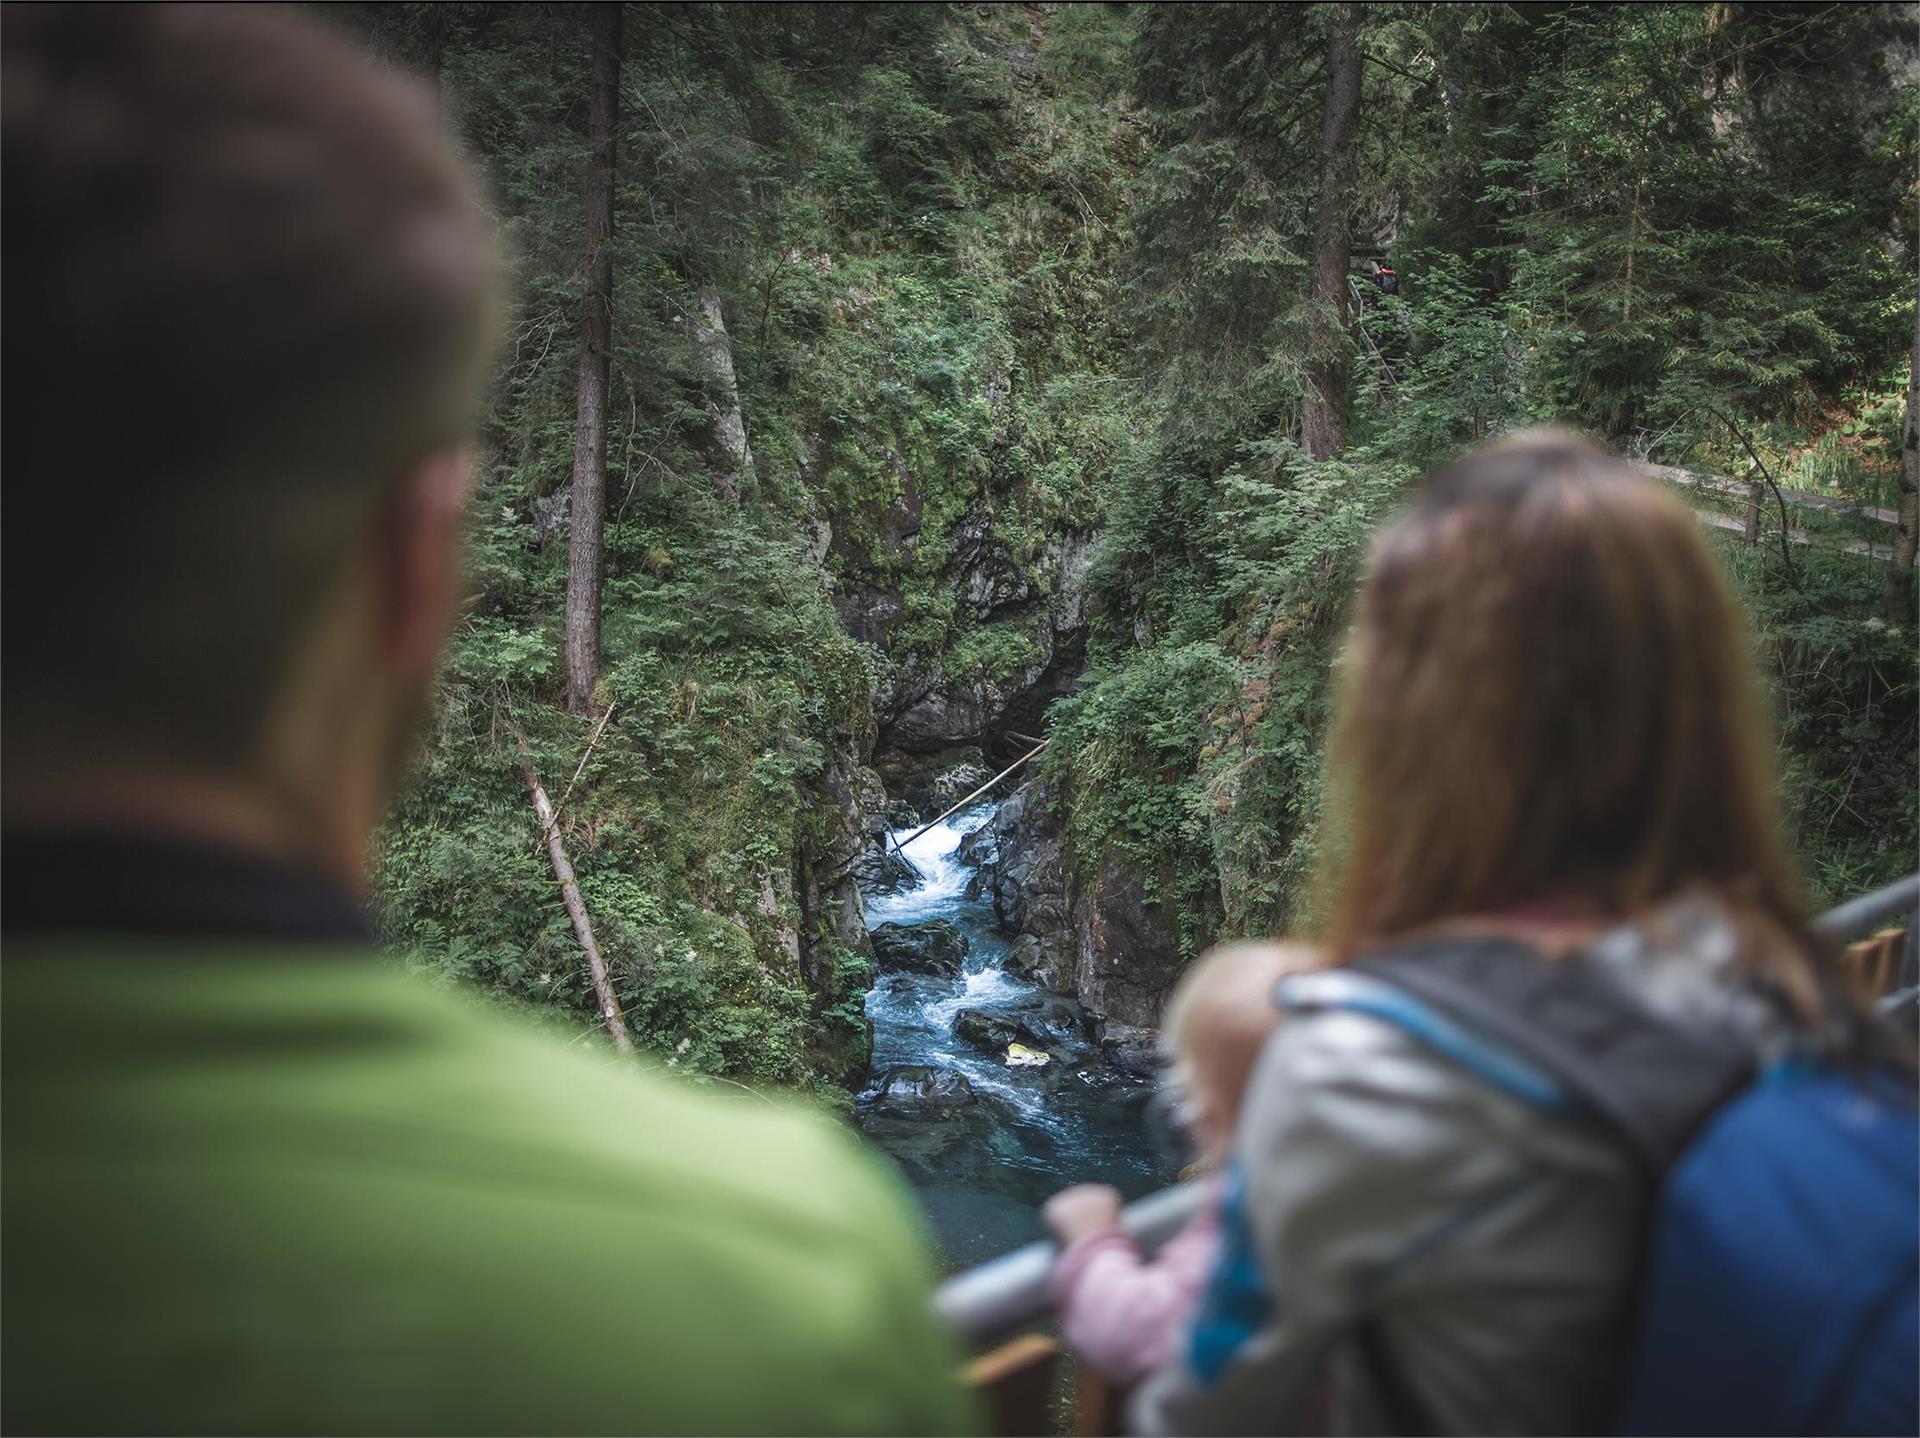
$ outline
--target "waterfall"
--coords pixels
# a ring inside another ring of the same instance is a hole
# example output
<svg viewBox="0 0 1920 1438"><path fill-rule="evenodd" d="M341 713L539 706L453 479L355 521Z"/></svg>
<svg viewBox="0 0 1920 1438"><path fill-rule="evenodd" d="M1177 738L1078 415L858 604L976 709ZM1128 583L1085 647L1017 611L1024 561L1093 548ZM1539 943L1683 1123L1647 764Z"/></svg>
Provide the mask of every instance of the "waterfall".
<svg viewBox="0 0 1920 1438"><path fill-rule="evenodd" d="M990 818L994 805L957 814L928 830L899 851L922 877L919 882L899 893L872 896L864 904L869 925L888 922L909 923L937 917L952 917L952 908L961 900L974 869L960 861L958 851L963 838ZM887 837L890 848L899 835L913 832L904 828Z"/></svg>

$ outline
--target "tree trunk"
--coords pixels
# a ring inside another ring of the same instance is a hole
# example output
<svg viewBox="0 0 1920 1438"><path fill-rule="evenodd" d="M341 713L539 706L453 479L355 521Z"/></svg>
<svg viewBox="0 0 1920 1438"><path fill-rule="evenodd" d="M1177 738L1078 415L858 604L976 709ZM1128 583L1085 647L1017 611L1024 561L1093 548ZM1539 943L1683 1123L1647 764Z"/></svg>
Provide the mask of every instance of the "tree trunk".
<svg viewBox="0 0 1920 1438"><path fill-rule="evenodd" d="M599 661L609 375L612 338L612 236L617 127L621 5L597 2L589 7L592 38L585 276L572 489L565 659L568 710L577 714L593 713Z"/></svg>
<svg viewBox="0 0 1920 1438"><path fill-rule="evenodd" d="M620 1053L630 1052L633 1044L611 986L605 963L596 943L572 867L557 827L557 815L535 772L523 737L519 741L523 771L544 836L550 861L577 939L585 953L595 994L606 1027Z"/></svg>
<svg viewBox="0 0 1920 1438"><path fill-rule="evenodd" d="M1313 310L1308 342L1307 393L1303 417L1303 441L1310 459L1328 459L1345 447L1348 418L1348 339L1346 319L1347 271L1350 258L1350 210L1361 81L1361 57L1357 43L1366 7L1355 2L1333 5L1325 68L1327 85L1321 142L1321 186L1315 218L1311 298Z"/></svg>
<svg viewBox="0 0 1920 1438"><path fill-rule="evenodd" d="M721 396L715 415L715 439L722 453L723 467L714 484L723 497L737 499L742 481L752 473L753 461L740 404L736 376L718 291L709 285L699 291L695 339L710 370L720 384Z"/></svg>
<svg viewBox="0 0 1920 1438"><path fill-rule="evenodd" d="M1917 306L1915 339L1911 358L1897 503L1897 532L1892 564L1887 577L1885 595L1888 621L1903 626L1914 621L1914 578L1917 539L1920 535L1920 306Z"/></svg>
<svg viewBox="0 0 1920 1438"><path fill-rule="evenodd" d="M435 104L445 122L444 59L452 16L448 4L443 2L421 6L420 28L423 57L422 71L433 92Z"/></svg>
<svg viewBox="0 0 1920 1438"><path fill-rule="evenodd" d="M1630 209L1625 262L1624 291L1622 320L1623 326L1631 323L1635 277L1635 252L1641 216L1641 206L1644 177L1636 177Z"/></svg>

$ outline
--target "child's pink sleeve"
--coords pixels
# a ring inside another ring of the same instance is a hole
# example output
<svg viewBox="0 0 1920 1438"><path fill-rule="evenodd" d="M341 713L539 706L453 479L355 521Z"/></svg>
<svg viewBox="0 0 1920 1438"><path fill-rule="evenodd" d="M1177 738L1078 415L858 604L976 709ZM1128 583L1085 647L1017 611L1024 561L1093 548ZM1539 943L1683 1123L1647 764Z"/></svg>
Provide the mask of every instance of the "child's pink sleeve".
<svg viewBox="0 0 1920 1438"><path fill-rule="evenodd" d="M1171 1361L1212 1269L1218 1246L1218 1216L1210 1206L1162 1248L1151 1261L1143 1260L1134 1241L1116 1227L1070 1244L1057 1261L1049 1283L1061 1313L1063 1337L1080 1357L1115 1382L1130 1383Z"/></svg>

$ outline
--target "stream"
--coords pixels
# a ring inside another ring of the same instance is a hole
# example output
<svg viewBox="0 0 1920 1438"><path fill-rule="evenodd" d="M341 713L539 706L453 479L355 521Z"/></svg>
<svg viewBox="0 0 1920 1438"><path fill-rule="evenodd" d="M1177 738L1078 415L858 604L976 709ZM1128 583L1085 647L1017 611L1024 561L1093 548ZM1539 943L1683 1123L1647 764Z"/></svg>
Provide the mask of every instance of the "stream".
<svg viewBox="0 0 1920 1438"><path fill-rule="evenodd" d="M950 1268L971 1266L1044 1235L1038 1207L1052 1192L1073 1182L1108 1182L1130 1199L1173 1182L1175 1165L1150 1140L1144 1114L1152 1085L1105 1062L1089 1035L1071 1033L1080 1009L1001 965L1013 936L1000 928L991 907L965 892L976 871L958 857L962 838L990 819L996 805L985 802L936 826L902 851L922 876L911 888L865 897L869 928L947 919L965 933L970 949L957 974L882 968L865 1005L874 1025L873 1079L900 1067L928 1066L959 1075L972 1090L939 1102L899 1102L897 1094L863 1095L858 1118L867 1135L893 1158L917 1192ZM1009 1064L1006 1050L975 1047L954 1034L954 1019L970 1008L1015 1022L1026 1016L1054 1024L1062 1032L1045 1047L1046 1064Z"/></svg>

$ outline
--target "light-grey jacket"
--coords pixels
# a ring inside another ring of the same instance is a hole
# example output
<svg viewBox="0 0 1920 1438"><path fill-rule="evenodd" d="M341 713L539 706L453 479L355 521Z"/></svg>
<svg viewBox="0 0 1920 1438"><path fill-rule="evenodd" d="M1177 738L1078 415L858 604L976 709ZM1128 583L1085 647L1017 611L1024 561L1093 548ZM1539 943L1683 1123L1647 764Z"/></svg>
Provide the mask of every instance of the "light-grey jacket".
<svg viewBox="0 0 1920 1438"><path fill-rule="evenodd" d="M1178 1362L1149 1379L1135 1397L1132 1424L1145 1434L1384 1433L1402 1431L1410 1410L1439 1433L1561 1434L1593 1431L1608 1420L1622 1362L1648 1187L1620 1142L1596 1125L1544 1111L1526 1089L1540 1074L1470 1034L1377 1015L1399 992L1359 973L1337 970L1290 979L1283 1016L1251 1079L1225 1189L1223 1257ZM1682 944L1653 953L1638 930L1607 936L1644 999L1669 1017L1741 1022L1761 1047L1780 1040L1777 1014L1736 977L1730 926L1696 914Z"/></svg>

